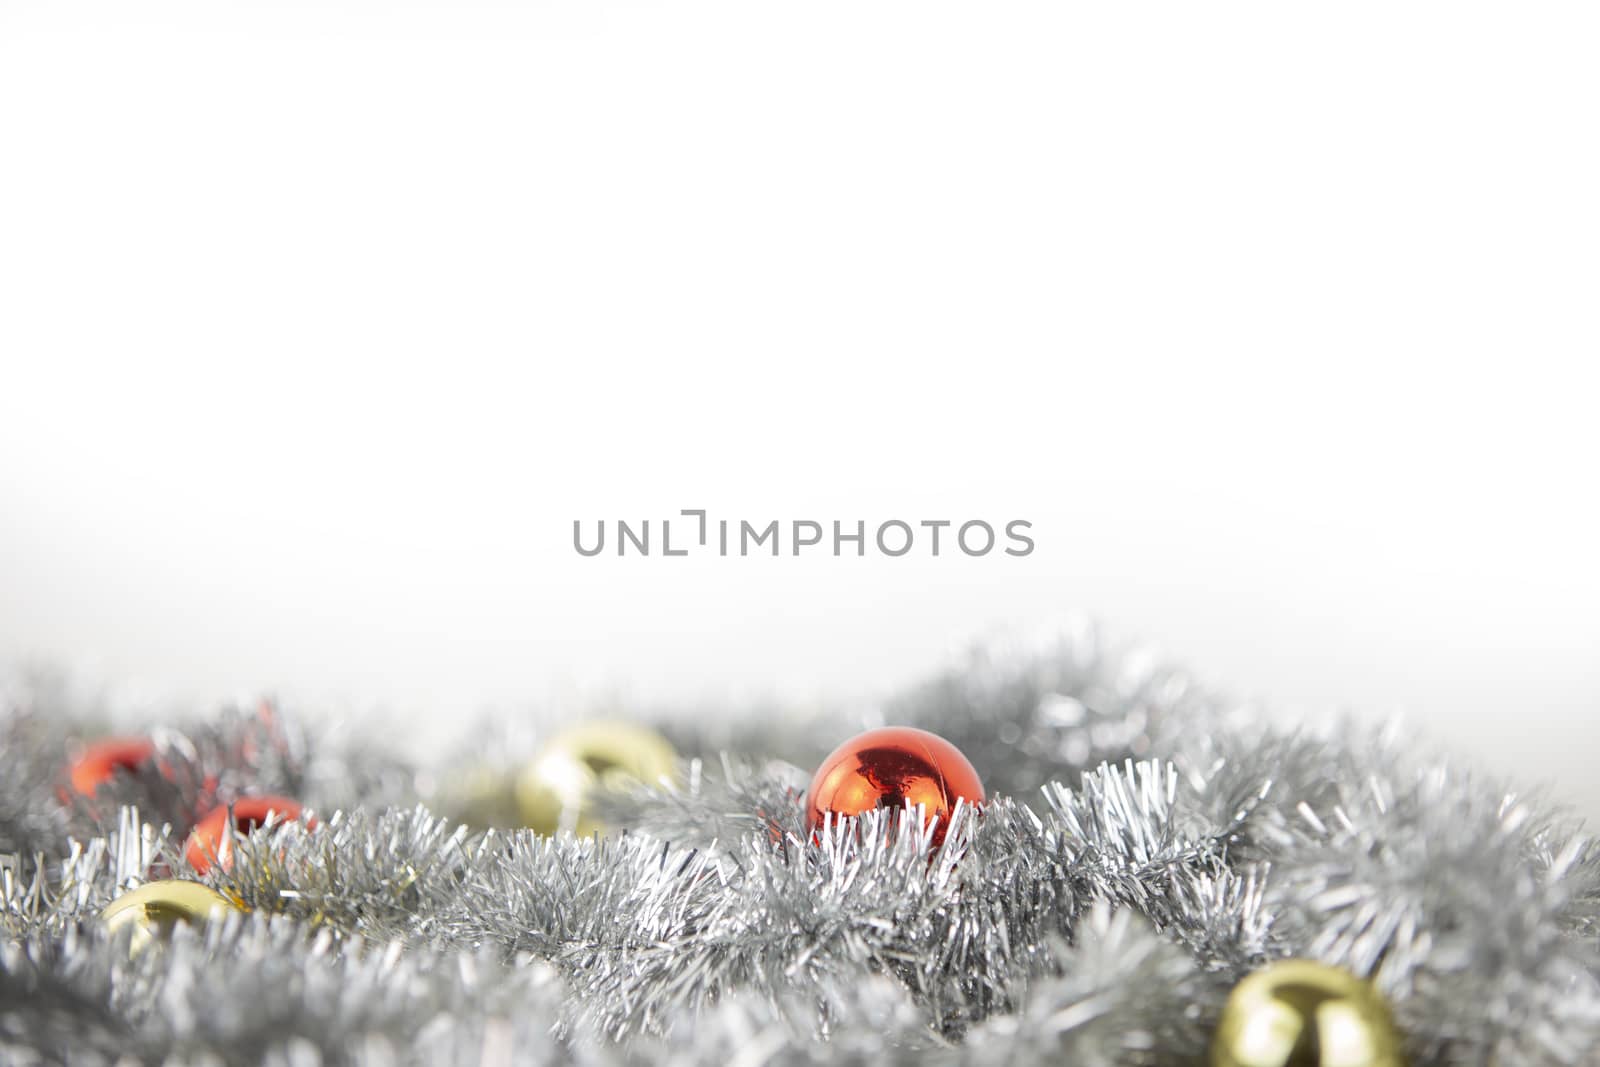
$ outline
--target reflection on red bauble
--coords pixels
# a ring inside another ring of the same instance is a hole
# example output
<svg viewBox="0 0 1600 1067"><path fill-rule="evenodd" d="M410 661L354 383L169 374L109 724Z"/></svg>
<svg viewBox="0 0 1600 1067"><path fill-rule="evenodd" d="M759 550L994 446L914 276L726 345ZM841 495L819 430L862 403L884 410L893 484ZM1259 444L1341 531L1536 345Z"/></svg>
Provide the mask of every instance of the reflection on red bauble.
<svg viewBox="0 0 1600 1067"><path fill-rule="evenodd" d="M225 832L231 808L224 806L211 811L196 824L187 841L185 857L197 873L205 874L215 862L225 871L231 867L231 847ZM300 819L303 809L297 802L280 796L258 796L238 799L231 806L234 835L245 835L266 822L270 813L279 823ZM316 827L315 819L307 819L307 827Z"/></svg>
<svg viewBox="0 0 1600 1067"><path fill-rule="evenodd" d="M106 738L88 745L80 756L71 763L68 773L73 790L84 797L92 797L98 787L112 778L118 771L134 771L155 753L155 745L148 738Z"/></svg>
<svg viewBox="0 0 1600 1067"><path fill-rule="evenodd" d="M821 765L811 783L806 802L808 824L813 831L821 829L826 815L854 816L875 808L902 808L907 804L924 806L925 818L938 819L933 836L934 848L941 844L958 799L974 806L984 801L983 787L975 769L956 747L933 733L909 727L889 727L867 731L841 744Z"/></svg>

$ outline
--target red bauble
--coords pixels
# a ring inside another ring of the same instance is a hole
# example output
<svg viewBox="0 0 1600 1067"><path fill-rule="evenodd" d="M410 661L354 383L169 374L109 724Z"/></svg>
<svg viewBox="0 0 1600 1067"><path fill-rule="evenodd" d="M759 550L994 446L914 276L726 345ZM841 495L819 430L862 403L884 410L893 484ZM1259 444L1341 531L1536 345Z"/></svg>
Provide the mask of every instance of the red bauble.
<svg viewBox="0 0 1600 1067"><path fill-rule="evenodd" d="M68 773L73 790L84 797L92 797L99 786L108 781L119 771L130 771L139 767L155 753L155 744L148 739L123 737L106 739L92 743L69 766Z"/></svg>
<svg viewBox="0 0 1600 1067"><path fill-rule="evenodd" d="M229 805L212 810L196 824L187 841L185 856L190 865L197 873L206 874L215 862L226 871L231 867L231 848L225 832L230 812ZM280 796L260 796L237 799L231 806L234 834L239 835L247 834L265 822L270 814L275 814L280 823L301 818L303 808L297 802ZM316 827L315 819L307 819L307 827Z"/></svg>
<svg viewBox="0 0 1600 1067"><path fill-rule="evenodd" d="M901 808L907 804L923 806L927 819L938 818L933 837L934 848L941 844L958 799L970 805L982 804L986 796L976 770L955 746L933 733L909 727L889 727L867 731L843 743L822 763L811 783L806 802L808 824L813 831L821 829L826 815L854 816L875 808Z"/></svg>

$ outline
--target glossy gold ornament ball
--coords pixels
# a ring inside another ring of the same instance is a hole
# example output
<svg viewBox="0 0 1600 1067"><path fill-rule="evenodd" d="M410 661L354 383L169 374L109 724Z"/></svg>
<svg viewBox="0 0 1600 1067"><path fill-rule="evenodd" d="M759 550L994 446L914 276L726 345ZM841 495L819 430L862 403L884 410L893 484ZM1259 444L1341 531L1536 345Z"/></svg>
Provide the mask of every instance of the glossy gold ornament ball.
<svg viewBox="0 0 1600 1067"><path fill-rule="evenodd" d="M161 880L148 883L122 894L101 912L101 919L113 932L126 928L133 929L129 950L136 955L158 939L164 939L178 923L203 922L212 917L243 909L227 897L203 884L182 880Z"/></svg>
<svg viewBox="0 0 1600 1067"><path fill-rule="evenodd" d="M1239 982L1227 1000L1212 1047L1211 1067L1404 1067L1400 1040L1385 1002L1374 986L1339 968L1309 960L1291 959L1271 963Z"/></svg>
<svg viewBox="0 0 1600 1067"><path fill-rule="evenodd" d="M475 829L522 826L523 822L516 794L517 775L513 770L484 764L458 768L433 791L429 801L435 808Z"/></svg>
<svg viewBox="0 0 1600 1067"><path fill-rule="evenodd" d="M655 785L672 780L677 755L668 741L653 730L632 724L612 722L590 722L574 726L552 737L519 777L515 789L524 824L544 834L568 829L582 836L605 830L594 808L594 800L605 791L625 789L636 783Z"/></svg>

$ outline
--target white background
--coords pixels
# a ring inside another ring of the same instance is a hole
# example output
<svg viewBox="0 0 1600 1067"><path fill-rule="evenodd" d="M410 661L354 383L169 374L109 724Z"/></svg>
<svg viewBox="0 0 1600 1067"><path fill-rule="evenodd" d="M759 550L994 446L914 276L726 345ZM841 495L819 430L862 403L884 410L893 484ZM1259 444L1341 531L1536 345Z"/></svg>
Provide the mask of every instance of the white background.
<svg viewBox="0 0 1600 1067"><path fill-rule="evenodd" d="M417 738L448 735L461 711L621 698L643 702L870 696L911 680L988 627L1086 612L1192 666L1205 679L1298 716L1405 711L1446 743L1600 814L1594 762L1600 694L1594 362L1600 285L1600 41L1592 5L1232 4L1015 5L490 3L6 3L0 28L0 662L51 661L138 693L213 700L264 686L402 717ZM693 506L732 518L1030 518L1039 547L1028 559L579 559L569 545L572 519L660 517Z"/></svg>

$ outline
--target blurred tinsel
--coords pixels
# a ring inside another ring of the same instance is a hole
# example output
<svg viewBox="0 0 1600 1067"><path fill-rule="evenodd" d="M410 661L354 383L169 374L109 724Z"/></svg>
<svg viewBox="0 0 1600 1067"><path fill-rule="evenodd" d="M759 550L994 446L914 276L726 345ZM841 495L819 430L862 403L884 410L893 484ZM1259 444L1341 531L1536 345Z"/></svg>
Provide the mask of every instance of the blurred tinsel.
<svg viewBox="0 0 1600 1067"><path fill-rule="evenodd" d="M45 685L13 686L0 725L0 1063L89 1065L655 1063L1204 1064L1231 989L1275 959L1304 956L1366 979L1388 1005L1410 1064L1570 1066L1600 1062L1600 852L1574 820L1440 757L1407 733L1340 722L1295 730L1231 705L1147 657L1109 651L1085 628L1041 641L989 641L932 679L870 710L714 717L634 713L669 737L681 756L676 787L608 792L602 802L607 833L581 837L502 825L508 802L484 800L536 751L539 730L515 723L420 768L384 755L370 738L295 722L292 709L266 704L147 730L156 755L85 796L63 789L63 766L97 722ZM887 723L919 726L953 741L983 776L987 803L959 810L937 848L912 813L879 809L813 836L801 807L807 779L828 748L859 729ZM201 880L243 906L136 953L97 916L124 891L158 877ZM317 817L238 836L229 864L195 875L183 845L202 808L260 792L297 796Z"/></svg>

